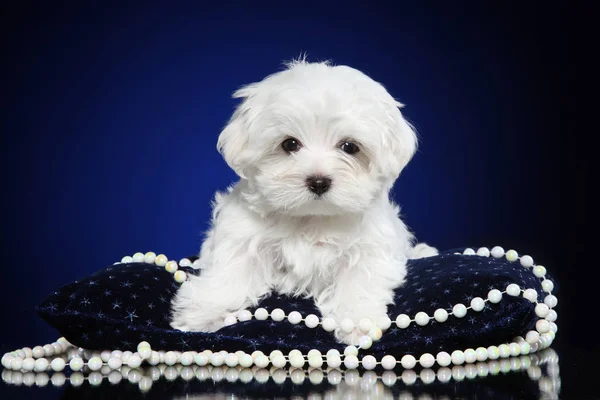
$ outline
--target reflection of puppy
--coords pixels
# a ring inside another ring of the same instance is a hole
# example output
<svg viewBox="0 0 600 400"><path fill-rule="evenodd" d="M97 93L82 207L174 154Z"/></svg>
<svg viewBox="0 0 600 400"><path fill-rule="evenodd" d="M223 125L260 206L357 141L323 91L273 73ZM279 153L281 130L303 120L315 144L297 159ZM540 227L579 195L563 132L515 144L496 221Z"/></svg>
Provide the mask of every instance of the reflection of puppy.
<svg viewBox="0 0 600 400"><path fill-rule="evenodd" d="M290 63L287 69L238 90L233 97L244 99L218 138L218 147L227 163L242 179L227 192L216 194L212 225L200 253L201 277L192 276L182 285L173 302L173 327L181 330L210 332L220 329L227 315L257 304L260 299L272 291L291 295L312 297L324 317L330 317L339 322L348 317L356 322L365 317L375 321L386 315L387 304L393 302L393 289L404 282L407 259L435 255L438 251L424 244L413 247L413 237L399 217L399 208L389 200L388 194L393 184L416 150L416 135L399 110L401 106L381 85L360 72L347 66L332 66L327 63L308 63L303 60ZM359 330L346 333L337 328L336 337L346 343L357 343Z"/></svg>

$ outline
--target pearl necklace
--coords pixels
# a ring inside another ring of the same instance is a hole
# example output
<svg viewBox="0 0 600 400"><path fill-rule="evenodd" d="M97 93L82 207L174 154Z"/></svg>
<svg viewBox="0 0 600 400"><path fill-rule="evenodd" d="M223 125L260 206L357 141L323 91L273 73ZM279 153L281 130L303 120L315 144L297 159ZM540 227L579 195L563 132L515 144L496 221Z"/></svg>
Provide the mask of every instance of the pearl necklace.
<svg viewBox="0 0 600 400"><path fill-rule="evenodd" d="M253 380L265 384L270 378L278 385L284 384L288 378L296 385L303 384L307 378L312 385L319 385L325 381L331 385L337 386L343 383L348 387L356 387L363 396L372 391L381 394L383 389L377 386L379 381L388 388L394 386L399 380L406 385L410 386L421 381L425 386L438 381L444 384L453 380L459 382L465 379L471 380L475 378L508 373L514 371L526 371L530 378L537 381L541 392L551 398L557 398L560 388L558 357L553 349L547 349L535 354L518 357L512 357L498 361L481 362L464 366L442 367L435 371L431 369L423 369L418 374L413 370L404 370L399 376L393 371L385 371L380 374L367 370L361 375L358 370L320 369L316 368L307 370L292 368L288 370L273 368L269 370L262 368L217 367L209 366L169 366L164 364L133 369L124 365L118 370L111 370L106 366L85 376L82 372L72 372L68 378L61 372L53 372L50 376L44 372L26 372L6 370L2 371L2 379L7 384L45 387L49 382L56 387L63 386L67 381L76 388L87 381L93 387L99 386L105 378L113 385L120 383L123 378L136 385L142 393L149 392L154 382L164 377L167 381L174 381L179 378L188 381L195 379L202 381L212 379L216 384L224 379L228 382L240 381L247 384ZM410 392L405 392L400 398L412 399ZM336 388L330 390L335 395ZM546 373L541 369L544 365Z"/></svg>
<svg viewBox="0 0 600 400"><path fill-rule="evenodd" d="M324 356L319 350L313 349L306 354L294 349L286 356L279 350L272 351L268 356L258 350L250 354L241 351L230 353L225 351L215 352L208 350L199 352L153 351L148 342L140 342L135 353L107 350L88 358L86 364L80 355L70 358L69 367L74 371L80 371L85 365L94 372L105 366L116 370L124 364L136 369L145 361L152 365L161 363L204 366L210 364L217 367L222 365L265 368L270 364L277 368L285 368L288 362L293 368L303 368L307 362L311 368L321 368L325 362L329 368L339 368L342 364L350 370L360 366L369 371L380 365L388 371L400 365L406 369L412 369L418 364L425 369L437 364L444 368L451 364L459 365L524 355L549 347L553 341L558 329L556 324L557 314L553 309L559 300L551 294L554 284L545 278L546 268L540 265L535 265L532 258L526 255L520 257L516 251L510 250L505 253L503 247L497 246L490 250L484 247L475 250L468 248L461 254L469 256L475 255L498 258L504 257L511 262L519 261L524 268L531 268L534 275L540 279L544 292L550 293L539 303L536 289L523 289L515 284L509 284L504 291L493 289L489 291L486 300L479 297L472 299L469 307L458 303L449 311L439 308L431 318L424 312L418 312L412 319L405 314L400 314L394 323L397 328L404 329L414 322L423 327L432 319L442 323L451 315L457 318L463 318L469 309L478 312L483 310L486 302L497 303L501 301L504 294L511 296L521 295L535 305L535 311L537 316L536 329L526 333L525 338L518 336L511 342L485 348L455 350L450 353L442 351L435 356L426 352L417 358L409 353L397 360L393 355L385 355L379 360L370 354L358 359L358 350L371 348L372 341L381 338L382 331L393 327L389 318L378 321L378 326L371 321L360 320L359 327L363 332L368 328L368 335L361 337L359 348L347 345L342 356L337 349L331 349ZM26 348L7 353L2 358L2 365L7 369L43 372L49 368L60 372L66 365L62 356L51 360L45 359L61 349L65 351L72 346L62 337L54 343L32 349ZM184 271L178 270L178 266L198 266L197 260L193 265L187 257L179 261L169 261L165 255L151 252L145 254L139 253L122 258L121 263L139 262L152 263L175 275L175 280L182 284L187 278ZM310 328L322 327L327 331L333 330L338 324L326 318L322 320L312 314L304 318L298 311L292 311L286 317L291 324L303 322ZM269 317L278 322L286 318L284 310L276 309L270 312L263 308L258 308L253 315L248 309L238 312L237 320L244 321L254 317L259 320L265 320ZM351 324L344 319L339 326L345 331Z"/></svg>

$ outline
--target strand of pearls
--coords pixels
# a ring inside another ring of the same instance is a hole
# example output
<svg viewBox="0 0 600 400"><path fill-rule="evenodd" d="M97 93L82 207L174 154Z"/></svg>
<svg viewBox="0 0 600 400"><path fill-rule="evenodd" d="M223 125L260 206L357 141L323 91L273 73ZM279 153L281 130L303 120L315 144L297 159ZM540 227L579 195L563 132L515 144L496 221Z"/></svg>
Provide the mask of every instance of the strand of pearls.
<svg viewBox="0 0 600 400"><path fill-rule="evenodd" d="M246 368L252 367L265 368L271 365L276 368L284 368L288 366L296 368L321 368L325 365L330 368L338 368L342 366L348 369L355 369L360 366L367 370L372 370L379 366L386 370L393 370L399 365L405 369L414 369L418 364L423 368L430 368L437 364L442 367L466 364L526 355L533 351L547 348L554 338L554 333L550 331L543 334L534 347L527 338L517 337L509 344L454 351L450 354L443 351L434 356L428 352L416 357L408 353L398 360L392 355L385 355L379 360L370 354L358 359L358 349L354 346L347 346L342 355L337 349L331 349L324 356L319 350L313 349L305 354L298 350L292 350L286 356L279 350L272 351L268 356L258 349L251 354L240 351L233 353L225 351L214 352L209 349L201 352L153 351L148 341L138 344L136 352L118 350L97 352L75 347L66 343L70 350L57 355L52 359L42 357L35 359L22 354L23 349L4 354L2 364L5 369L42 372L49 370L60 372L68 367L76 372L86 368L92 371L104 371L117 370L124 366L131 368L138 368L144 363L151 365L165 364L171 366L179 364L183 366L197 365L202 367L210 364L215 367L225 365L229 367L240 366ZM65 343L66 339L62 338L56 343Z"/></svg>
<svg viewBox="0 0 600 400"><path fill-rule="evenodd" d="M307 377L311 384L318 385L325 381L334 386L344 383L348 386L357 388L364 392L374 388L381 392L382 387L375 387L382 384L388 387L394 386L398 380L409 386L415 384L419 380L426 385L431 384L437 381L444 383L454 380L459 382L465 379L471 380L475 378L508 373L514 371L525 371L532 380L538 381L540 390L547 395L558 395L560 387L558 356L551 348L534 355L513 357L496 361L480 362L463 366L443 367L435 371L431 369L423 369L418 373L412 370L405 370L399 376L393 371L386 371L379 375L372 371L365 371L362 375L355 369L343 371L331 368L325 369L312 368L307 371L298 368L284 369L273 367L269 370L257 367L249 368L218 366L170 366L163 364L142 369L125 367L105 373L93 371L86 376L81 372L73 372L68 379L62 372L54 372L51 377L44 372L39 373L4 370L2 374L2 380L8 384L45 387L50 381L53 386L63 386L67 381L74 386L80 386L86 381L93 386L99 386L105 378L112 384L119 384L123 378L136 385L143 392L150 390L154 382L163 378L171 382L179 378L187 381L196 380L203 381L211 379L215 382L227 381L232 382L239 381L246 383L255 380L260 383L265 383L270 379L279 384L283 384L288 378L296 385L303 384ZM546 374L542 371L542 366L546 367ZM403 398L409 398L406 393Z"/></svg>
<svg viewBox="0 0 600 400"><path fill-rule="evenodd" d="M553 282L545 278L546 268L540 265L535 265L532 257L527 255L521 256L514 250L505 251L501 246L495 246L490 250L486 247L481 247L476 251L470 248L465 249L462 254L499 258L505 257L510 262L519 261L524 268L531 268L534 275L542 280L541 284L544 291L549 293L544 299L543 303L538 302L538 293L534 288L522 289L516 284L509 284L504 291L493 289L489 291L486 298L476 297L471 300L469 305L457 304L450 309L438 308L431 317L425 311L417 312L412 318L404 313L398 315L393 323L388 316L375 320L368 318L362 318L356 326L352 319L348 318L338 322L328 317L321 319L316 314L310 314L304 317L297 311L291 311L288 315L280 307L270 311L264 308L259 308L253 313L248 310L242 310L235 314L227 316L224 320L224 326L229 326L239 322L250 321L253 317L257 320L265 320L269 318L278 322L285 320L295 325L303 322L309 328L321 327L329 333L339 328L344 332L351 333L356 327L364 334L359 340L359 348L365 350L370 348L374 341L381 339L383 333L391 327L405 329L414 323L420 326L426 326L432 320L441 323L447 321L450 316L457 318L464 318L469 310L479 312L483 310L488 302L495 304L500 302L504 294L515 297L521 295L535 305L536 315L540 318L536 323L536 330L527 332L526 337L528 342L535 347L539 347L542 337L549 337L542 335L549 332L557 333L557 327L555 323L557 315L553 308L558 304L558 299L551 293L554 287ZM120 263L143 262L163 267L169 272L173 274L176 281L182 284L187 278L185 271L178 270L178 266L189 266L200 269L199 259L192 263L187 257L178 261L170 260L163 254L156 255L153 251L144 254L138 252L131 256L123 257Z"/></svg>

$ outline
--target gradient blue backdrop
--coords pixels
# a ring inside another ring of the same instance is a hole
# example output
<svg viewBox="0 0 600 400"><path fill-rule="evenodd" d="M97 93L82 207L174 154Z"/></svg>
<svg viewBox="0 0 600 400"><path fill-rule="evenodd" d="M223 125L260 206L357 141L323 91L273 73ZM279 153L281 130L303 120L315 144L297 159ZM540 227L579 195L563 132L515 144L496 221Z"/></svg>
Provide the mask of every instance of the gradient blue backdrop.
<svg viewBox="0 0 600 400"><path fill-rule="evenodd" d="M400 2L351 3L305 2L294 7L253 1L251 6L227 2L165 4L139 3L71 2L64 5L25 2L5 15L2 112L2 254L1 283L10 329L2 331L2 351L54 339L56 333L33 314L33 306L55 288L138 251L156 251L175 258L196 253L210 214L209 203L214 192L236 179L215 149L217 136L236 104L229 96L236 88L280 69L282 62L306 51L312 61L328 59L360 69L384 84L406 107L404 113L416 126L422 138L420 150L396 184L395 197L419 238L441 248L500 244L530 253L560 277L569 296L561 296L561 308L593 298L579 290L571 272L583 245L576 227L584 219L583 170L575 152L578 132L570 131L571 74L565 10L448 3L428 7ZM575 316L565 312L561 329L568 332Z"/></svg>

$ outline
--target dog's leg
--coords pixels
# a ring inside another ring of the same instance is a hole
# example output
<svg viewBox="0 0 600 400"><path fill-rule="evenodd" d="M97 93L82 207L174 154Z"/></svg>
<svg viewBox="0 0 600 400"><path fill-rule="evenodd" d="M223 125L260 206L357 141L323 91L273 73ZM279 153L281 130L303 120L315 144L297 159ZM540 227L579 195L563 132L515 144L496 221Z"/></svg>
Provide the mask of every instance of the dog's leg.
<svg viewBox="0 0 600 400"><path fill-rule="evenodd" d="M347 332L338 327L334 332L337 339L347 344L357 345L361 336L368 334L358 328L359 321L363 318L370 318L375 324L379 319L387 316L387 305L393 302L393 289L402 283L406 274L404 263L392 264L390 260L377 260L370 258L370 268L362 268L357 265L353 268L342 269L339 274L335 286L326 299L318 300L317 304L324 317L330 317L339 323L348 318L353 321L354 328Z"/></svg>
<svg viewBox="0 0 600 400"><path fill-rule="evenodd" d="M172 303L172 316L171 327L183 331L215 332L224 326L224 320L226 316L245 308L255 303L269 291L264 279L260 277L260 271L253 268L254 264L243 255L238 258L230 259L227 265L211 266L204 271L201 276L190 276L188 280L184 282L178 291Z"/></svg>

